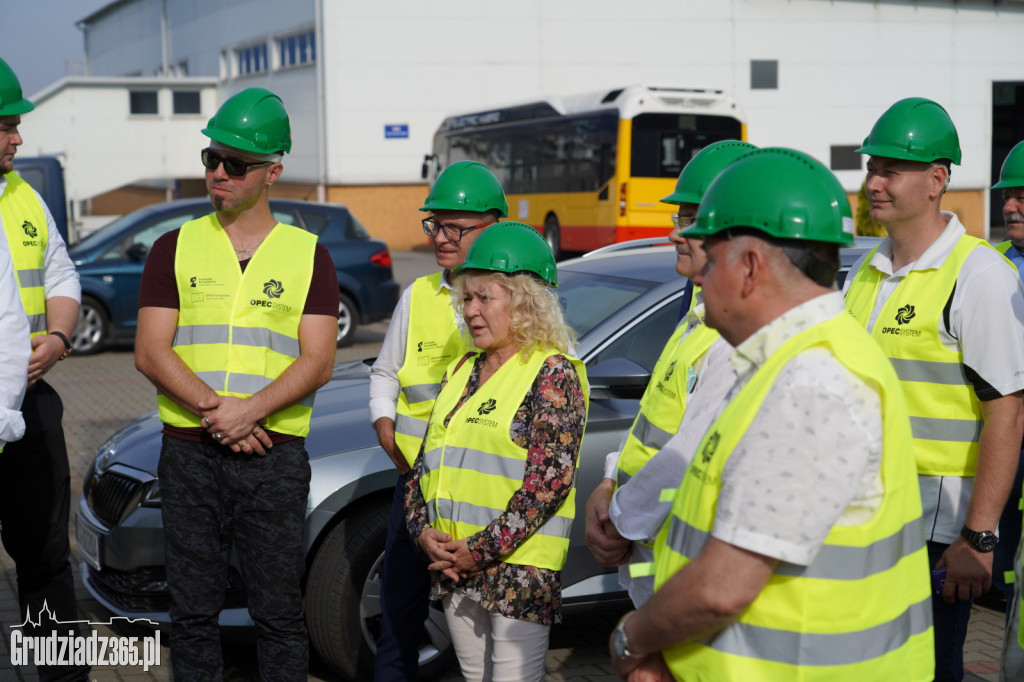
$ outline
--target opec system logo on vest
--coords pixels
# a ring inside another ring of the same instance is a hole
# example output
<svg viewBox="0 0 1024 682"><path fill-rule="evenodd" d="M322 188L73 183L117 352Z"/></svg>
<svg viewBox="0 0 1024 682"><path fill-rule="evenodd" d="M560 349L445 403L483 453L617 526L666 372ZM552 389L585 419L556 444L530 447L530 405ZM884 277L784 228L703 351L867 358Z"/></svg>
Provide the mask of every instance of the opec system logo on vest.
<svg viewBox="0 0 1024 682"><path fill-rule="evenodd" d="M278 310L285 312L290 312L292 307L273 300L279 298L284 294L285 290L283 282L279 280L271 278L263 284L263 292L268 298L266 299L252 298L249 305Z"/></svg>

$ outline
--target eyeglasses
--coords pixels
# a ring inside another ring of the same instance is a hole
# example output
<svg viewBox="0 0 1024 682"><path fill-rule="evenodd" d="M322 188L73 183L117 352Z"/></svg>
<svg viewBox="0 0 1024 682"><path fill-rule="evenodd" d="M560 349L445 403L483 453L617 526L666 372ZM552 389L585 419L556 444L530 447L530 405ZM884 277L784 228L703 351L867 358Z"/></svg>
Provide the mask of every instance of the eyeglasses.
<svg viewBox="0 0 1024 682"><path fill-rule="evenodd" d="M452 225L443 224L433 218L422 219L422 225L424 233L431 237L435 237L442 230L445 237L449 242L455 243L459 243L466 232L488 226L495 223L491 222L483 223L468 227L459 227Z"/></svg>
<svg viewBox="0 0 1024 682"><path fill-rule="evenodd" d="M264 166L274 163L270 161L260 162L249 162L237 158L220 156L209 148L201 150L201 159L203 164L208 170L215 171L222 163L228 176L235 177L241 177L245 176L249 168L253 167Z"/></svg>
<svg viewBox="0 0 1024 682"><path fill-rule="evenodd" d="M696 216L685 216L677 214L671 216L674 227L678 229L683 229L692 226L696 220Z"/></svg>

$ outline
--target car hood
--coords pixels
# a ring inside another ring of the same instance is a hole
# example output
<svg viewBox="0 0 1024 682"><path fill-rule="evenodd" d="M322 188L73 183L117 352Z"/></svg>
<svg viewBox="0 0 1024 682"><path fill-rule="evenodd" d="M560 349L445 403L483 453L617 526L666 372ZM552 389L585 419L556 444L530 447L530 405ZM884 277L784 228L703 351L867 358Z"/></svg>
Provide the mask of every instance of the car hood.
<svg viewBox="0 0 1024 682"><path fill-rule="evenodd" d="M311 460L342 451L361 449L378 443L369 417L369 366L364 360L335 364L331 380L317 392L306 449ZM156 476L161 441L160 432L163 426L154 410L136 419L118 431L99 448L96 465L100 472L116 463Z"/></svg>

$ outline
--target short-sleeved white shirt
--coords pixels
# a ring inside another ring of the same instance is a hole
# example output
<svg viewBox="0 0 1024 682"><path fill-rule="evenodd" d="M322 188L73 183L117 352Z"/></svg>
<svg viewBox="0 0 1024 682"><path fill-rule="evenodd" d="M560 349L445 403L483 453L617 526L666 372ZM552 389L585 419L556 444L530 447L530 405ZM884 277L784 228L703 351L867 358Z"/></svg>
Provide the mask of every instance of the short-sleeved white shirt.
<svg viewBox="0 0 1024 682"><path fill-rule="evenodd" d="M81 298L81 289L78 273L67 252L67 247L57 228L51 212L37 191L36 196L42 207L47 223L47 244L44 256L44 284L45 298L68 297L80 302ZM6 190L8 184L6 175L0 177L0 199ZM0 241L0 249L10 252L6 239Z"/></svg>
<svg viewBox="0 0 1024 682"><path fill-rule="evenodd" d="M1024 288L1018 275L999 253L991 249L976 248L967 256L959 273L951 302L948 330L940 317L938 335L945 347L962 352L964 365L972 370L1000 397L1024 389ZM927 540L949 544L958 537L965 520L973 489L974 477L919 476ZM948 225L917 261L893 273L891 241L886 237L880 244L868 265L885 274L867 328L870 333L883 306L909 272L940 267L966 231L954 213L941 212ZM853 277L866 259L866 254L854 266L844 285L844 293L848 290Z"/></svg>
<svg viewBox="0 0 1024 682"><path fill-rule="evenodd" d="M723 542L789 563L810 565L834 525L860 525L879 509L883 492L880 477L882 449L881 401L876 391L844 367L826 348L810 348L790 360L781 370L752 421L725 464L712 535ZM726 399L726 403L734 397L774 352L799 332L843 314L844 306L839 292L822 295L792 309L754 333L735 349L729 360L737 380Z"/></svg>

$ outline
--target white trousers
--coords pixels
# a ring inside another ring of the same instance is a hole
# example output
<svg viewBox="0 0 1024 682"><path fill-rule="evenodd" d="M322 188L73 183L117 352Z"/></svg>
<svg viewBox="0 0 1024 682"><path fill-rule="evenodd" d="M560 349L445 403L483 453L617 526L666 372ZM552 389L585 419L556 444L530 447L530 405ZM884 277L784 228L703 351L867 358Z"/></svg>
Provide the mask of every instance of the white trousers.
<svg viewBox="0 0 1024 682"><path fill-rule="evenodd" d="M1014 599L1006 605L1009 613L1009 623L1005 633L1003 646L999 680L1003 682L1013 682L1024 680L1024 650L1019 643L1018 636L1020 625L1020 602L1024 589L1024 569L1022 569L1022 553L1024 553L1024 539L1018 547L1014 562L1015 580Z"/></svg>
<svg viewBox="0 0 1024 682"><path fill-rule="evenodd" d="M458 590L443 597L444 613L463 676L467 682L541 682L545 673L545 661L551 626L532 622L512 619L487 610Z"/></svg>

